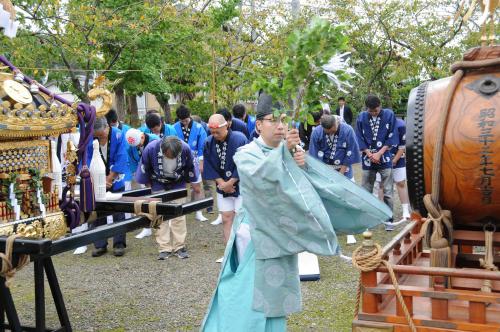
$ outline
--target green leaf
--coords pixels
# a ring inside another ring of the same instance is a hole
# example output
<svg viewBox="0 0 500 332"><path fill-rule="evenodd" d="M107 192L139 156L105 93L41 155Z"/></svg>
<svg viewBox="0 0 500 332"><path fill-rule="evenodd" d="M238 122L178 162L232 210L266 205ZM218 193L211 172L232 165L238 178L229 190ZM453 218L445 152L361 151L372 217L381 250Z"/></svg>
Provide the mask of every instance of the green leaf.
<svg viewBox="0 0 500 332"><path fill-rule="evenodd" d="M311 113L307 113L307 123L310 125L314 125L315 123L313 116Z"/></svg>

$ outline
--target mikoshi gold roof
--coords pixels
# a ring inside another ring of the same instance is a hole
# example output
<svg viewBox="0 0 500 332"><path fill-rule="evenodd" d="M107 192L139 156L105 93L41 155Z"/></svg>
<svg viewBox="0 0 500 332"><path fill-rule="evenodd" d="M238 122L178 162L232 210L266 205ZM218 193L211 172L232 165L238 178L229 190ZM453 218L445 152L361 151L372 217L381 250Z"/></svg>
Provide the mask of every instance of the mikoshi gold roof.
<svg viewBox="0 0 500 332"><path fill-rule="evenodd" d="M39 91L37 84L28 85L23 80L19 73L15 74L4 71L0 71L0 140L19 137L37 137L51 135L58 135L69 131L76 126L77 122L76 104L69 106L58 101L51 96L45 94ZM1 69L9 71L9 69L3 66Z"/></svg>

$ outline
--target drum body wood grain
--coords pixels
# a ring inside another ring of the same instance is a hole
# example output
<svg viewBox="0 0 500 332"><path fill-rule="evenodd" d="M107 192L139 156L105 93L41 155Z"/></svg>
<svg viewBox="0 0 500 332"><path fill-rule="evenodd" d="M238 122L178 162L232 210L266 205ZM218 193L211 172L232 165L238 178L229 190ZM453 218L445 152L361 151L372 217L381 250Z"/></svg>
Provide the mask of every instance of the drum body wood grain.
<svg viewBox="0 0 500 332"><path fill-rule="evenodd" d="M467 71L454 93L446 124L441 168L440 201L442 208L452 211L454 224L458 226L477 225L489 221L499 225L500 215L500 65L479 70ZM451 77L435 81L427 82L412 90L408 103L407 126L407 174L410 198L413 208L426 215L422 200L424 195L431 192L432 171L435 147L438 133L438 118L443 109Z"/></svg>

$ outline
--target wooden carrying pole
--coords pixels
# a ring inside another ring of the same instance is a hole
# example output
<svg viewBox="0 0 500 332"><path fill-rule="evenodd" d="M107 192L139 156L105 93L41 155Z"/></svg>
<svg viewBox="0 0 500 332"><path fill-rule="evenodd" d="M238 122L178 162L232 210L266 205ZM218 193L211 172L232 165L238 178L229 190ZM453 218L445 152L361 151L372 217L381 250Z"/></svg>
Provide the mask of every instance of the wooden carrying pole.
<svg viewBox="0 0 500 332"><path fill-rule="evenodd" d="M400 274L420 275L435 276L458 277L462 278L495 280L500 281L500 272L487 271L480 269L457 269L453 268L431 267L417 266L397 265L393 265L393 269L395 273ZM376 271L386 273L388 272L384 266L380 266Z"/></svg>

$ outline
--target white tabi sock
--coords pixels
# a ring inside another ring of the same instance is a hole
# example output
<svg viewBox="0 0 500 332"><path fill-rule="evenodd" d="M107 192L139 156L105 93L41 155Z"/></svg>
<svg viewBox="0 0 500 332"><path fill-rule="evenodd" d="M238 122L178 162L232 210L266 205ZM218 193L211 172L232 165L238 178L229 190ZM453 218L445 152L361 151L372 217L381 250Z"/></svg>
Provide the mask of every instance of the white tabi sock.
<svg viewBox="0 0 500 332"><path fill-rule="evenodd" d="M88 224L86 223L83 224L71 230L72 234L76 234L88 230ZM85 253L87 250L87 245L76 248L75 251L72 253L75 255L79 255Z"/></svg>
<svg viewBox="0 0 500 332"><path fill-rule="evenodd" d="M409 204L402 204L402 208L403 212L402 214L403 218L408 219L410 219L411 215L410 216L410 211Z"/></svg>
<svg viewBox="0 0 500 332"><path fill-rule="evenodd" d="M209 220L205 217L204 217L201 211L196 211L195 215L195 219L198 221L203 222Z"/></svg>

